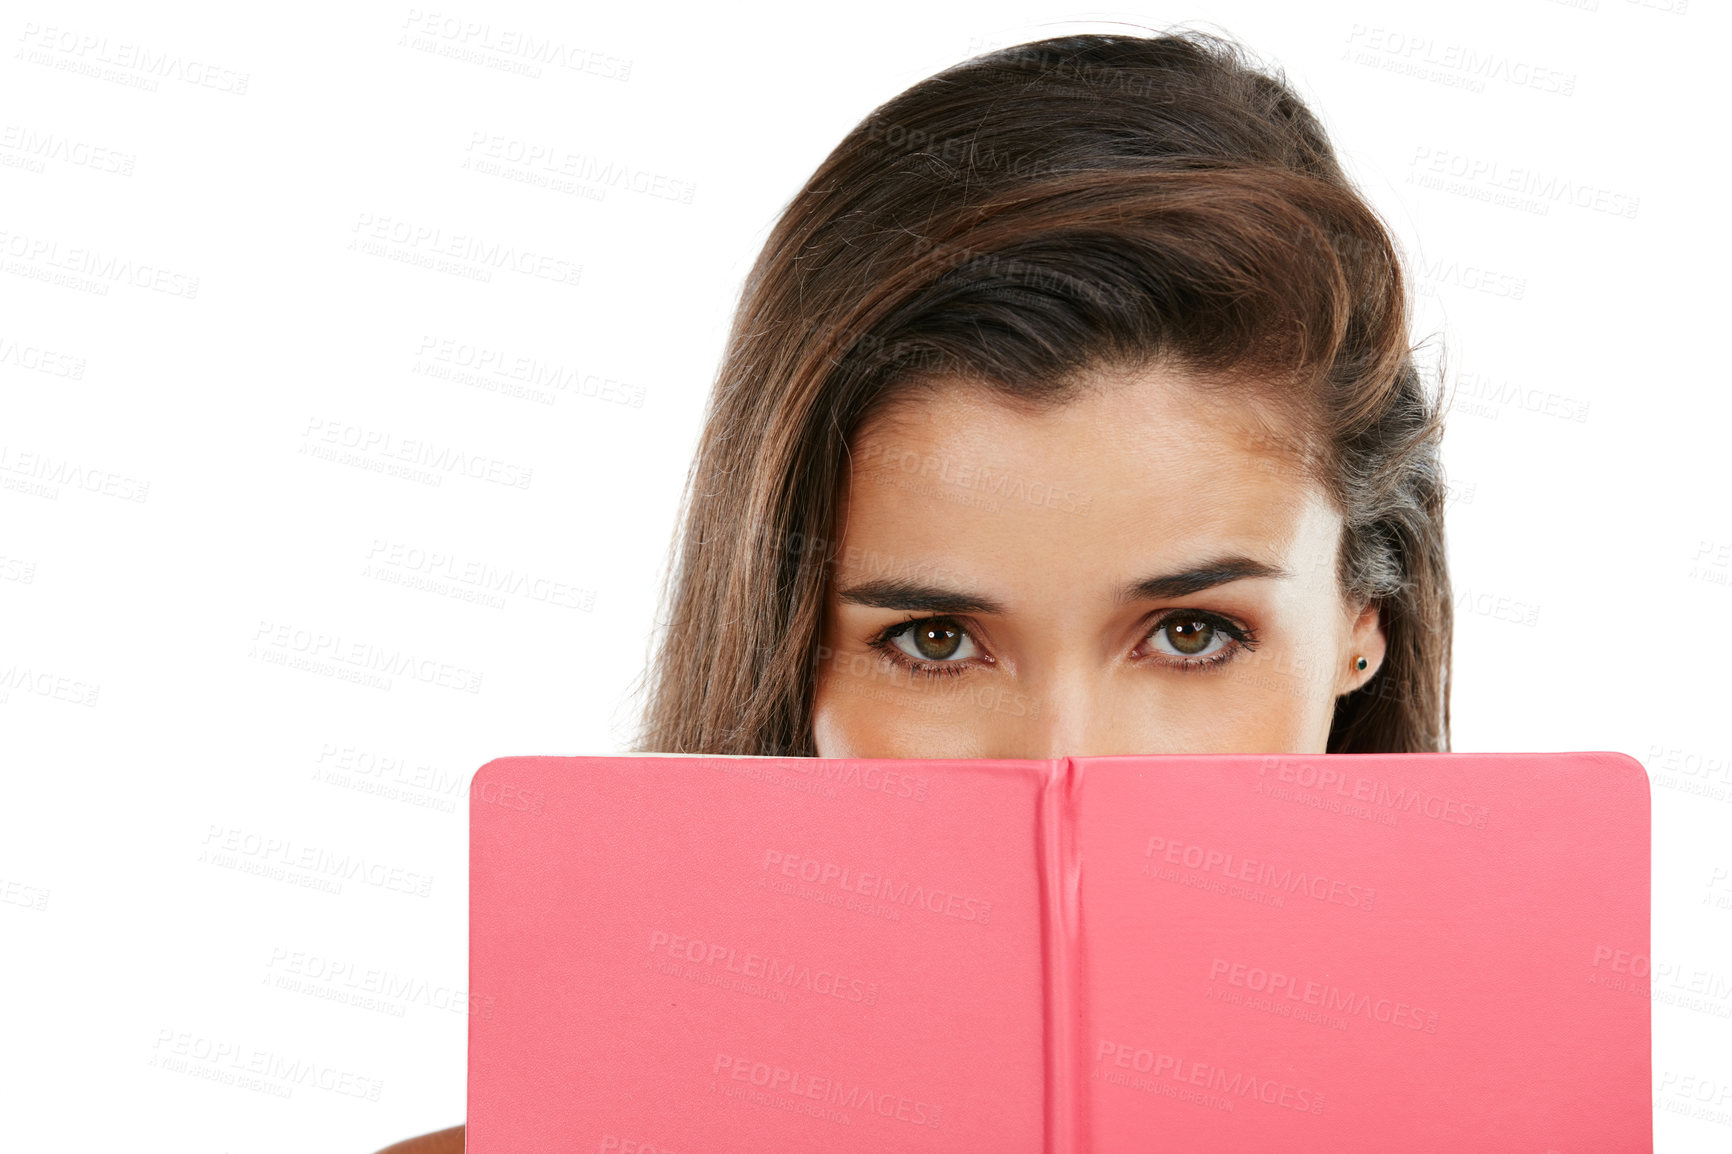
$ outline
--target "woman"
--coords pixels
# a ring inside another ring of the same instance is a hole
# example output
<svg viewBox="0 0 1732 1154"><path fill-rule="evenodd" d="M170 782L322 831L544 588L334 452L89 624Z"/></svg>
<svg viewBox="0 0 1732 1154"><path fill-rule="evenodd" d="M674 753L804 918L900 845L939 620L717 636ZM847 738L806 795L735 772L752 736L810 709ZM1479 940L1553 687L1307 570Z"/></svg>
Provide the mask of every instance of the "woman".
<svg viewBox="0 0 1732 1154"><path fill-rule="evenodd" d="M1231 42L1194 34L1141 37L1114 34L1053 38L976 57L918 84L875 111L834 150L784 212L747 280L690 478L684 524L669 569L666 626L650 669L641 751L839 757L1040 757L1109 753L1443 751L1449 748L1450 601L1443 540L1440 409L1412 359L1401 265L1387 232L1345 177L1318 122L1281 80L1254 68ZM460 1126L389 1148L398 1154L461 1149Z"/></svg>

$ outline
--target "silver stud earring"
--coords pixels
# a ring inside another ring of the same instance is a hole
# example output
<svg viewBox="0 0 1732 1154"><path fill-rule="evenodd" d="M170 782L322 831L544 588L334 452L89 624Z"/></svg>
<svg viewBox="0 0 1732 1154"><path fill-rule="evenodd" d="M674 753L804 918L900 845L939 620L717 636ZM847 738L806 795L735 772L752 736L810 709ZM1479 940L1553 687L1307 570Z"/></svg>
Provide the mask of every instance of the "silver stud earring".
<svg viewBox="0 0 1732 1154"><path fill-rule="evenodd" d="M1368 666L1368 660L1363 656L1357 656L1355 659L1355 670L1363 672Z"/></svg>

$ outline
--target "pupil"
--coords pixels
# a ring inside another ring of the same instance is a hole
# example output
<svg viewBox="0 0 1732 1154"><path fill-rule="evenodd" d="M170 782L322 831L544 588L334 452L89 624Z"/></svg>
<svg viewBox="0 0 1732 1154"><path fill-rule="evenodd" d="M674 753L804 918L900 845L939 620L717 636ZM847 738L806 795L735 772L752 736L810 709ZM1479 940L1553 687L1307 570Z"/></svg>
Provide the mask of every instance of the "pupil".
<svg viewBox="0 0 1732 1154"><path fill-rule="evenodd" d="M1204 651L1212 639L1215 630L1207 622L1199 620L1173 621L1166 628L1169 638L1176 650L1187 655L1193 655Z"/></svg>
<svg viewBox="0 0 1732 1154"><path fill-rule="evenodd" d="M921 625L913 631L917 648L924 657L934 660L947 659L955 653L960 644L961 632L947 625Z"/></svg>

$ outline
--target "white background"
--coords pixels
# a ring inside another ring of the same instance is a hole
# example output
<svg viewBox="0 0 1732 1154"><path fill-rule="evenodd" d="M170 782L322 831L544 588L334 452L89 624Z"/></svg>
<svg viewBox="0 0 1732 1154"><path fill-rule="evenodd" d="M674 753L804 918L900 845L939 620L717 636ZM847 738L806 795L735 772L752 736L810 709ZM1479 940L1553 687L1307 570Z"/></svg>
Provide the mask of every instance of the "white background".
<svg viewBox="0 0 1732 1154"><path fill-rule="evenodd" d="M1408 250L1422 294L1418 331L1444 346L1459 398L1448 436L1450 557L1458 590L1454 745L1461 750L1612 749L1642 758L1654 780L1654 964L1676 979L1654 1005L1656 1130L1662 1151L1732 1147L1732 763L1726 658L1732 599L1726 372L1710 335L1724 319L1723 10L1699 0L1486 0L1448 5L1203 2L1087 11L1056 4L690 5L467 4L428 21L404 4L9 6L0 35L0 926L0 1116L16 1149L85 1151L128 1141L177 1152L360 1151L464 1118L467 775L493 756L623 749L679 492L738 287L774 216L841 135L885 98L967 55L1046 34L1188 22L1229 32L1286 69ZM352 245L375 227L516 248L578 272L576 285L463 259L449 272L408 262L425 244ZM496 480L445 473L437 485L314 454L330 436L413 453L416 442L488 463ZM339 1089L300 1084L286 1097L196 1077L219 1045L336 1071ZM362 685L284 663L321 637L449 668ZM350 879L334 894L245 870L304 850L365 860L379 884ZM415 578L483 571L528 579L482 602L416 587ZM536 164L472 162L533 147L586 173L561 190L521 180ZM534 361L569 387L514 397L509 374L461 366L486 350L499 366ZM574 66L510 72L523 33L562 44ZM382 977L404 991L355 1000Z"/></svg>

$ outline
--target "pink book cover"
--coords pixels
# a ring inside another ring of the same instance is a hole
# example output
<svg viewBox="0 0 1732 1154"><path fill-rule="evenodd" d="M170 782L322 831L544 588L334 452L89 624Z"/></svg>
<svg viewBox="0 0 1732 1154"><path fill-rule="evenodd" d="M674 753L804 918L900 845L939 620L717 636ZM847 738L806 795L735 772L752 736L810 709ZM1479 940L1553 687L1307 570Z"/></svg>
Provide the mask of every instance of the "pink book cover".
<svg viewBox="0 0 1732 1154"><path fill-rule="evenodd" d="M1516 1151L1538 1154L1651 1151L1648 789L1641 765L1615 752L1529 754L1100 756L1034 760L864 760L637 755L501 758L480 768L471 785L470 989L486 1009L469 1020L467 1147L473 1154L855 1151L1182 1154Z"/></svg>

